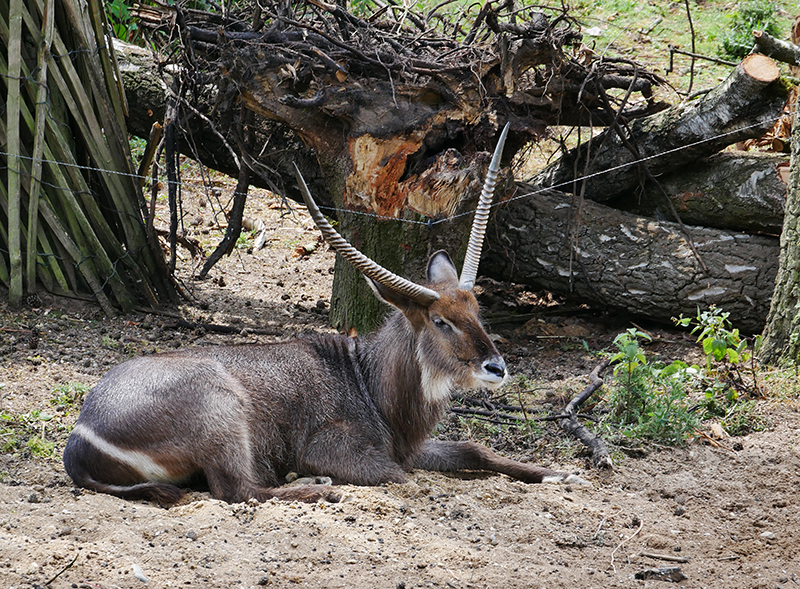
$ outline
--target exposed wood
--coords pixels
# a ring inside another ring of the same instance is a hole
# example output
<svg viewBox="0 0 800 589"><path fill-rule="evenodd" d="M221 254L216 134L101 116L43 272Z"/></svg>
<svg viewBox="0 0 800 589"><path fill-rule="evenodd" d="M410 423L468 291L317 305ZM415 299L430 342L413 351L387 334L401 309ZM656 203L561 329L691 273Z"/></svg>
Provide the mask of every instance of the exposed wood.
<svg viewBox="0 0 800 589"><path fill-rule="evenodd" d="M42 161L43 145L45 141L45 119L49 110L47 103L47 73L49 61L49 54L53 39L54 29L55 7L54 0L46 0L42 28L42 41L39 47L37 60L39 72L35 118L34 144L32 154L31 179L31 187L29 193L28 217L27 224L28 238L26 246L26 265L27 283L26 287L29 294L36 291L36 266L37 256L33 254L36 250L38 230L38 202L41 185Z"/></svg>
<svg viewBox="0 0 800 589"><path fill-rule="evenodd" d="M697 250L709 271L705 272L689 247L681 228L676 224L633 215L590 201L582 202L581 223L575 223L574 196L552 190L538 191L530 187L519 192L516 198L497 208L494 225L487 234L487 249L481 268L483 274L499 280L509 280L541 288L601 307L667 322L679 314L696 315L697 307L715 304L730 313L733 324L745 331L761 331L767 314L773 282L777 271L779 246L777 238L699 227L688 227Z"/></svg>
<svg viewBox="0 0 800 589"><path fill-rule="evenodd" d="M724 82L706 94L660 113L631 122L629 139L637 145L643 162L655 176L681 169L692 161L709 156L734 143L761 135L771 128L780 115L788 94L788 87L780 82L780 71L774 62L763 55L754 54L747 57L738 65ZM585 182L585 197L600 202L605 202L637 187L642 176L637 159L613 131L605 131L581 146L572 150L531 179L533 185L573 191L575 177L591 176Z"/></svg>
<svg viewBox="0 0 800 589"><path fill-rule="evenodd" d="M771 58L791 65L800 66L800 47L792 43L775 38L765 31L753 30L753 35L755 43L755 50Z"/></svg>
<svg viewBox="0 0 800 589"><path fill-rule="evenodd" d="M0 155L0 165L14 171L18 179L20 199L7 193L5 185L0 192L0 213L4 228L0 233L0 280L4 277L3 267L16 266L17 240L4 229L11 225L25 241L23 280L29 296L41 287L60 294L93 295L107 313L114 314L116 308L130 309L137 303L152 305L176 297L169 275L159 272L160 249L148 247L140 205L143 197L131 171L127 133L120 127L122 98L113 94L119 92L104 31L102 7L93 0L83 10L73 2L62 0L35 0L15 2L13 12L6 0L0 0L0 71L9 72L7 58L12 60L13 75L0 77L0 92L17 94L7 109L15 113L0 124L0 137L12 155ZM5 15L11 15L15 25L24 27L24 44L16 46ZM17 191L14 180L7 183L12 192ZM9 299L18 297L12 288Z"/></svg>
<svg viewBox="0 0 800 589"><path fill-rule="evenodd" d="M782 155L752 152L723 152L689 164L679 171L660 177L659 181L668 195L681 219L686 224L754 233L760 232L779 235L782 229L787 186L784 171L788 169L789 157ZM615 208L662 220L673 221L674 217L659 189L648 183L643 191L628 195L613 202Z"/></svg>
<svg viewBox="0 0 800 589"><path fill-rule="evenodd" d="M8 162L7 170L8 194L7 222L10 277L9 282L9 304L13 309L21 304L23 288L21 237L21 217L22 213L21 178L22 171L20 127L20 96L21 52L23 0L10 0L9 13L8 62L6 115Z"/></svg>

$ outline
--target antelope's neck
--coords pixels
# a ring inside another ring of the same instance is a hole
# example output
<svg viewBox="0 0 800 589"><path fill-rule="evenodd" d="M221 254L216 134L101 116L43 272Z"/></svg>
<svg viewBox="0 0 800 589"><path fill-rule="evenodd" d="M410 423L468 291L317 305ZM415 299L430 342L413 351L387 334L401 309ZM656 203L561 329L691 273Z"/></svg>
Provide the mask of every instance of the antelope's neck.
<svg viewBox="0 0 800 589"><path fill-rule="evenodd" d="M401 464L408 463L413 459L440 419L450 397L453 379L434 376L417 355L417 336L408 322L401 316L392 317L382 329L371 337L365 351L367 356L366 363L370 368L370 382L376 404L388 424L392 436L394 459Z"/></svg>

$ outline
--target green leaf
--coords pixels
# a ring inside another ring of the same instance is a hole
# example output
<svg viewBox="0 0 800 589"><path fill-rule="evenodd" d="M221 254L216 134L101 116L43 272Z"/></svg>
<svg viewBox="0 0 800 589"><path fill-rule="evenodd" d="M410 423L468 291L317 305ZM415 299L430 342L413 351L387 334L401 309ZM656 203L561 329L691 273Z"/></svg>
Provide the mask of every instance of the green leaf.
<svg viewBox="0 0 800 589"><path fill-rule="evenodd" d="M725 340L719 339L714 339L711 345L712 352L714 357L718 362L724 359L727 351L729 349Z"/></svg>

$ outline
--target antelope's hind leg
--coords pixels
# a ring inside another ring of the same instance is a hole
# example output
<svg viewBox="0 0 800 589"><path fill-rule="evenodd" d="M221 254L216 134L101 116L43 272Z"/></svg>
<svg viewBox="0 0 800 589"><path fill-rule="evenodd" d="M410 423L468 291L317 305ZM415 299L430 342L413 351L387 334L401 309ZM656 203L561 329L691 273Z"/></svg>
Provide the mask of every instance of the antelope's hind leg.
<svg viewBox="0 0 800 589"><path fill-rule="evenodd" d="M213 455L205 457L203 469L210 491L213 497L232 503L244 502L254 499L260 503L272 498L290 501L314 502L323 500L335 503L340 501L340 494L329 485L318 484L300 485L289 487L279 487L279 482L270 466L262 463L260 471L257 471L255 463L256 458L252 452L249 436L245 430L239 430L226 437L225 442L218 442Z"/></svg>
<svg viewBox="0 0 800 589"><path fill-rule="evenodd" d="M388 452L380 443L380 436L370 436L364 433L362 427L344 422L337 422L322 428L314 434L303 451L299 466L300 470L320 476L330 477L334 484L347 484L369 486L374 486L390 482L402 483L406 481L405 470L391 458Z"/></svg>

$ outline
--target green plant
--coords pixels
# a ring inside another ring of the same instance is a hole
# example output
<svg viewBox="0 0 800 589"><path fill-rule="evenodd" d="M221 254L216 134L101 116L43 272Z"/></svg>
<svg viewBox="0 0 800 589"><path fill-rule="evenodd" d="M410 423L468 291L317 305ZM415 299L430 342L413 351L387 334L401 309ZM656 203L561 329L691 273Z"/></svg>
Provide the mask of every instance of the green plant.
<svg viewBox="0 0 800 589"><path fill-rule="evenodd" d="M16 429L13 427L15 423L15 418L5 410L0 413L0 437L0 452L11 452L15 451L19 448L20 444Z"/></svg>
<svg viewBox="0 0 800 589"><path fill-rule="evenodd" d="M758 371L754 356L764 340L759 334L752 339L752 348L738 330L733 328L728 314L712 305L705 311L698 310L695 318L680 317L674 321L681 327L692 327L691 334L697 334L697 340L706 356L705 367L694 370L694 385L703 394L699 405L703 419L717 419L730 435L739 435L765 428L766 423L754 411L756 405L752 397L763 397L758 382Z"/></svg>
<svg viewBox="0 0 800 589"><path fill-rule="evenodd" d="M78 408L88 388L85 384L69 382L60 385L53 390L54 395L48 403L55 408L55 415L38 408L16 416L7 411L0 412L0 452L15 452L26 449L35 457L56 458L56 443L60 436L72 429L59 420Z"/></svg>
<svg viewBox="0 0 800 589"><path fill-rule="evenodd" d="M90 388L83 383L73 382L68 382L60 385L53 391L54 397L50 399L49 404L55 407L57 411L62 412L67 416L72 411L78 408L83 398Z"/></svg>
<svg viewBox="0 0 800 589"><path fill-rule="evenodd" d="M614 341L617 351L610 359L615 363L613 382L609 402L611 409L609 418L606 423L627 437L651 440L669 444L681 444L694 432L699 422L698 416L692 412L691 403L687 393L687 385L691 378L691 367L679 360L664 367L648 361L640 343L642 339L650 341L650 335L632 328L617 336Z"/></svg>
<svg viewBox="0 0 800 589"><path fill-rule="evenodd" d="M255 236L256 231L255 230L251 231L242 231L237 239L236 244L237 249L248 249L253 247Z"/></svg>
<svg viewBox="0 0 800 589"><path fill-rule="evenodd" d="M106 5L106 15L111 26L115 37L125 41L131 41L136 38L138 31L138 27L131 13L129 5L125 0L107 0Z"/></svg>
<svg viewBox="0 0 800 589"><path fill-rule="evenodd" d="M728 56L741 59L751 51L754 43L752 35L752 30L761 30L773 35L779 35L781 31L776 22L777 5L772 0L743 0L738 3L737 9L732 15L730 24L725 29L720 36L722 47L721 52Z"/></svg>
<svg viewBox="0 0 800 589"><path fill-rule="evenodd" d="M51 458L55 456L55 442L45 440L45 439L38 436L33 436L27 440L25 445L30 451L33 456L44 458Z"/></svg>
<svg viewBox="0 0 800 589"><path fill-rule="evenodd" d="M697 340L706 355L706 372L709 377L721 384L726 394L734 400L741 394L760 394L757 370L754 354L758 351L763 341L762 335L755 336L752 341L752 350L749 349L748 342L740 333L738 329L734 329L729 319L730 314L712 305L705 311L698 310L695 318L682 317L673 321L678 325L684 327L692 327L691 334L698 334Z"/></svg>

